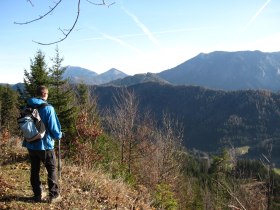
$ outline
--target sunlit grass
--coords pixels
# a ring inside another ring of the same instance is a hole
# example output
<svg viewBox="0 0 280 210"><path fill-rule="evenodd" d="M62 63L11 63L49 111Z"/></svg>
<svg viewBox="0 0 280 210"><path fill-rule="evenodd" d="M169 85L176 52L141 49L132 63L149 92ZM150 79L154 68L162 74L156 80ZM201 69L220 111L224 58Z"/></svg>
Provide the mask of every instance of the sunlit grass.
<svg viewBox="0 0 280 210"><path fill-rule="evenodd" d="M279 175L280 175L280 168L275 168L274 171L276 173Z"/></svg>
<svg viewBox="0 0 280 210"><path fill-rule="evenodd" d="M248 146L244 146L242 147L236 148L236 151L241 155L247 154L249 150L250 147Z"/></svg>

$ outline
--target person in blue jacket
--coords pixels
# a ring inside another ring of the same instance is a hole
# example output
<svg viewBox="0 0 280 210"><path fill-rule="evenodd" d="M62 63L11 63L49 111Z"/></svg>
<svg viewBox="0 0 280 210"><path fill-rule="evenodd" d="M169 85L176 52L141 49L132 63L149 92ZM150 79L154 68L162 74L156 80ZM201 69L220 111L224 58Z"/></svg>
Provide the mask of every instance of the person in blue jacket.
<svg viewBox="0 0 280 210"><path fill-rule="evenodd" d="M59 193L59 189L57 177L56 166L56 158L54 150L54 146L55 140L60 140L62 136L61 127L59 120L53 107L49 104L46 106L44 106L38 110L41 118L46 128L46 132L43 138L32 142L23 141L23 146L27 148L29 153L31 164L31 171L30 180L34 196L33 198L35 202L42 202L42 188L40 178L40 165L42 161L48 173L49 202L53 203L61 200L61 197ZM47 103L48 93L48 88L45 86L39 86L37 89L37 97L32 98L28 99L27 103L29 107L36 108L42 104Z"/></svg>

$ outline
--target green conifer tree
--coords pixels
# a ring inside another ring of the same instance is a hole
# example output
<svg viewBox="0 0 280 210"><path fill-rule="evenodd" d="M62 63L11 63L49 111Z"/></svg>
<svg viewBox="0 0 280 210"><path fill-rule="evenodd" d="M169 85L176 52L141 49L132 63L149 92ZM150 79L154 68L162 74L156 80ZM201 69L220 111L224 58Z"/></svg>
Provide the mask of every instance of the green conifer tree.
<svg viewBox="0 0 280 210"><path fill-rule="evenodd" d="M1 103L0 110L0 116L1 123L0 121L1 129L6 128L12 134L16 134L18 130L17 127L17 118L19 114L18 111L17 107L18 105L17 99L17 95L16 91L12 90L8 85L4 87L1 87L0 92L0 105Z"/></svg>
<svg viewBox="0 0 280 210"><path fill-rule="evenodd" d="M83 112L84 114L85 112L88 117L89 121L88 123L92 125L97 125L97 127L100 127L100 122L99 115L97 107L97 99L91 95L90 91L89 86L83 83L80 83L77 87L76 95L77 101L77 107L79 107L80 113Z"/></svg>
<svg viewBox="0 0 280 210"><path fill-rule="evenodd" d="M76 96L78 101L78 103L80 106L85 108L86 107L89 105L89 90L87 86L84 83L80 83L77 88L77 92Z"/></svg>
<svg viewBox="0 0 280 210"><path fill-rule="evenodd" d="M76 109L74 105L74 95L67 81L63 79L63 74L66 68L62 66L63 59L60 55L58 47L56 47L55 52L55 56L51 60L53 63L52 67L49 69L50 77L50 85L49 89L50 93L48 100L55 108L61 123L63 132L66 134L66 139L71 140L72 136L75 132L75 125Z"/></svg>
<svg viewBox="0 0 280 210"><path fill-rule="evenodd" d="M30 73L26 70L24 70L24 80L25 88L24 97L25 99L31 96L35 96L36 94L36 90L37 86L44 85L49 86L50 82L48 68L45 60L45 56L41 50L38 50L33 60L31 58Z"/></svg>

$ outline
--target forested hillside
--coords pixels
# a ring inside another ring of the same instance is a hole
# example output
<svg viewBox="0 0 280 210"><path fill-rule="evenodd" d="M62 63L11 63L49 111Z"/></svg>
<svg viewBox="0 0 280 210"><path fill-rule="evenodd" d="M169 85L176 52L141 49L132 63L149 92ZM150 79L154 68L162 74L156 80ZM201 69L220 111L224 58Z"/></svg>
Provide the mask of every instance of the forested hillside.
<svg viewBox="0 0 280 210"><path fill-rule="evenodd" d="M280 95L267 91L255 91L251 90L245 91L216 91L194 86L179 86L165 85L157 83L147 83L130 86L128 89L134 92L137 97L141 111L148 109L154 114L156 119L160 119L165 111L183 123L184 131L184 140L183 144L190 149L193 148L200 150L211 152L215 152L225 147L237 147L250 146L250 154L259 155L262 153L267 153L266 148L269 143L273 145L272 156L279 163L280 137ZM97 96L100 110L113 106L114 95L118 95L122 88L108 87L92 87L92 94Z"/></svg>

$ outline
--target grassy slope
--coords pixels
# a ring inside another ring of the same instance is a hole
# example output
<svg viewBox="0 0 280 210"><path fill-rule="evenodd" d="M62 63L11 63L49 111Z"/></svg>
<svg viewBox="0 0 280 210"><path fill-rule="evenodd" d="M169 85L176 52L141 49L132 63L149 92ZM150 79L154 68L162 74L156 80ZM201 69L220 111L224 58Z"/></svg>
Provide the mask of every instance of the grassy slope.
<svg viewBox="0 0 280 210"><path fill-rule="evenodd" d="M90 171L84 168L79 167L67 164L63 164L62 177L60 181L61 190L61 194L63 198L62 202L56 204L42 203L33 203L31 199L32 193L29 181L30 168L28 160L28 155L25 149L15 146L0 145L0 209L134 209L152 209L148 204L149 197L144 192L136 191L132 189L120 180L113 180L100 171ZM46 187L46 172L43 168L41 172L43 186Z"/></svg>

